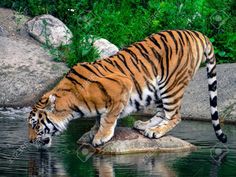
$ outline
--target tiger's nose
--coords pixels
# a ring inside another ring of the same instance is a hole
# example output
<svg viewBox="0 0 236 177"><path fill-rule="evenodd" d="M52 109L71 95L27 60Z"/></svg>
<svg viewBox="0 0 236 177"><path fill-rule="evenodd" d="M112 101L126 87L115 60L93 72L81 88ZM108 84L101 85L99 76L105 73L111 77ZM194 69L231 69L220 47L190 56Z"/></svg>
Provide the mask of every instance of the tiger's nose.
<svg viewBox="0 0 236 177"><path fill-rule="evenodd" d="M33 140L29 140L30 143L33 143Z"/></svg>

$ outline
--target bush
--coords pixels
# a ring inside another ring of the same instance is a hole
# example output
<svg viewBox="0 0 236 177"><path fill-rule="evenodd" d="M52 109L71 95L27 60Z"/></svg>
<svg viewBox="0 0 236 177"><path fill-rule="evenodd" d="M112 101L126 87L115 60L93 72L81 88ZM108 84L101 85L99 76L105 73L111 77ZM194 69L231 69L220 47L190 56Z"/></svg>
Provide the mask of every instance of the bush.
<svg viewBox="0 0 236 177"><path fill-rule="evenodd" d="M167 29L190 29L200 31L209 37L215 47L216 56L219 63L236 62L236 10L236 2L233 0L201 0L197 1L185 0L171 1L145 0L121 0L117 1L111 0L104 0L98 1L86 0L25 0L27 1L16 0L13 2L10 0L1 0L0 6L10 7L32 16L48 13L53 15L64 21L74 34L72 45L62 47L59 51L55 52L57 60L66 60L70 67L80 61L92 61L97 57L97 53L88 42L83 42L91 35L102 37L107 39L119 47L122 48L136 41L138 41L153 33Z"/></svg>

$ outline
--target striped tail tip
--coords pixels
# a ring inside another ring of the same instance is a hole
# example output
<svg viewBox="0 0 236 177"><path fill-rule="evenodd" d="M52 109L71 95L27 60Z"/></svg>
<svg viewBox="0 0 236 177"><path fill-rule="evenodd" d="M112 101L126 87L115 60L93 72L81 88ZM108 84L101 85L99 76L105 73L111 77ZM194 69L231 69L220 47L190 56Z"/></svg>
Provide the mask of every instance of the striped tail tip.
<svg viewBox="0 0 236 177"><path fill-rule="evenodd" d="M221 135L217 135L216 133L217 138L223 143L227 143L227 137L223 132Z"/></svg>

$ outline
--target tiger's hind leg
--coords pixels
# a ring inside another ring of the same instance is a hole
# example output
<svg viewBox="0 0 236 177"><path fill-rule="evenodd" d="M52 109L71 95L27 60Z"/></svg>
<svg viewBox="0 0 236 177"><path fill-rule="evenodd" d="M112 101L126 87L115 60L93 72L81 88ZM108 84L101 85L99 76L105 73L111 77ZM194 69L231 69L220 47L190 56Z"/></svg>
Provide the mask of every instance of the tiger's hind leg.
<svg viewBox="0 0 236 177"><path fill-rule="evenodd" d="M177 89L171 90L168 92L165 91L161 92L161 98L163 103L163 107L165 116L162 122L161 122L157 125L152 127L148 127L144 132L144 135L150 138L159 138L163 136L168 132L174 128L181 120L180 111L181 103L184 92L185 89L189 81L187 78L186 81L182 83L177 84L175 87Z"/></svg>
<svg viewBox="0 0 236 177"><path fill-rule="evenodd" d="M163 104L161 100L157 103L157 111L155 115L149 120L147 121L143 121L139 120L135 121L134 126L134 128L140 131L141 132L142 132L146 129L152 127L153 127L161 123L165 117L164 109L163 108Z"/></svg>
<svg viewBox="0 0 236 177"><path fill-rule="evenodd" d="M168 132L174 128L181 120L180 115L179 113L176 113L170 120L166 119L163 120L157 125L156 126L145 129L144 134L146 136L150 138L159 138L163 136Z"/></svg>

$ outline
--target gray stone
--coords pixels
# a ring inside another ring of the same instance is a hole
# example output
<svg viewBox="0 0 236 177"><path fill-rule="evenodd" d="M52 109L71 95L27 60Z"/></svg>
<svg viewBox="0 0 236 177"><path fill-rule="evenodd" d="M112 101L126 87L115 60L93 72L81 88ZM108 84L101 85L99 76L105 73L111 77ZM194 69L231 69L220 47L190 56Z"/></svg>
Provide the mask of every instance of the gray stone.
<svg viewBox="0 0 236 177"><path fill-rule="evenodd" d="M8 33L1 25L0 28L0 36L2 36L6 37L8 34Z"/></svg>
<svg viewBox="0 0 236 177"><path fill-rule="evenodd" d="M29 20L31 18L10 9L0 8L0 25L1 23L0 32L0 36L13 38L15 39L24 38L30 38L25 28L25 22Z"/></svg>
<svg viewBox="0 0 236 177"><path fill-rule="evenodd" d="M16 107L30 106L47 90L55 84L69 69L62 63L54 62L49 55L49 51L43 48L38 42L28 35L28 32L26 31L25 24L29 19L29 17L9 9L0 8L0 20L2 35L0 35L0 106L5 107L9 106Z"/></svg>
<svg viewBox="0 0 236 177"><path fill-rule="evenodd" d="M211 120L210 111L210 107L208 90L208 86L206 68L202 67L197 73L187 89L184 96L182 108L181 107L182 116L187 119L207 120ZM236 122L236 67L236 63L232 64L223 64L217 65L217 72L218 94L218 105L219 115L222 121L231 122L231 121Z"/></svg>
<svg viewBox="0 0 236 177"><path fill-rule="evenodd" d="M97 59L101 59L106 58L115 54L119 51L119 48L110 42L106 39L98 37L92 35L88 35L86 40L85 37L83 41L85 43L87 42L91 44L98 52L99 56Z"/></svg>
<svg viewBox="0 0 236 177"><path fill-rule="evenodd" d="M72 34L71 32L63 22L56 18L51 15L41 15L43 16L39 16L35 17L31 20L26 23L29 34L42 43L47 44L54 47L59 47L57 46L69 44L71 43Z"/></svg>
<svg viewBox="0 0 236 177"><path fill-rule="evenodd" d="M26 40L21 39L19 40L0 36L0 88L0 106L14 106L12 107L32 105L33 101L37 101L37 98L46 90L57 82L57 79L61 78L65 72L69 71L68 70L64 63L60 63L52 61L51 57L46 53L50 53L38 45L31 42L32 41Z"/></svg>
<svg viewBox="0 0 236 177"><path fill-rule="evenodd" d="M115 131L114 137L108 142L103 145L96 148L93 147L90 143L89 132L85 133L77 142L80 146L88 148L91 151L101 154L125 154L133 153L156 152L181 152L195 150L196 148L195 146L187 142L169 135L167 136L162 137L158 139L151 139L147 138L135 130L127 127L117 127Z"/></svg>
<svg viewBox="0 0 236 177"><path fill-rule="evenodd" d="M115 54L119 51L118 47L108 41L108 40L101 38L97 39L93 42L93 47L98 50L100 58L106 58Z"/></svg>

